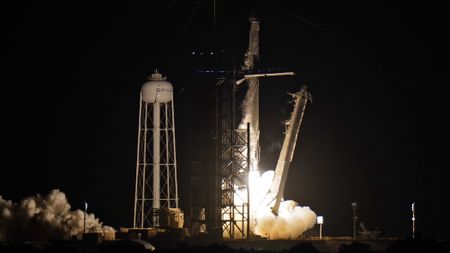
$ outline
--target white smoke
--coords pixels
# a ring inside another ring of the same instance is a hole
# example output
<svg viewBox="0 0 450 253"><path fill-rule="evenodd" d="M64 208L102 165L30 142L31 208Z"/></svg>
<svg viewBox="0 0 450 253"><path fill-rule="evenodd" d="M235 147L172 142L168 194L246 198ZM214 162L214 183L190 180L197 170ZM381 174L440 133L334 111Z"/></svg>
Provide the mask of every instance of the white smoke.
<svg viewBox="0 0 450 253"><path fill-rule="evenodd" d="M268 170L260 176L258 171L252 172L250 176L251 178L251 198L252 214L254 218L254 222L252 228L253 233L270 239L293 239L297 238L307 230L312 228L316 223L316 214L307 206L299 206L297 202L290 200L286 200L282 201L277 216L272 213L271 208L273 205L274 196L267 196L274 174L274 170Z"/></svg>
<svg viewBox="0 0 450 253"><path fill-rule="evenodd" d="M66 195L59 190L55 189L45 196L38 195L25 198L18 203L14 203L10 200L5 200L0 195L0 241L33 241L57 239L67 239L74 235L83 233L84 229L84 212L81 210L70 211L71 207L67 200ZM105 226L91 213L86 215L86 230L90 232L97 231L102 231L107 232L114 231L113 227Z"/></svg>
<svg viewBox="0 0 450 253"><path fill-rule="evenodd" d="M280 208L278 217L271 212L269 208L265 208L259 211L256 218L257 222L254 233L271 239L293 239L297 238L307 230L311 228L315 225L316 215L308 206L303 207L299 206L295 201L288 200L282 202Z"/></svg>

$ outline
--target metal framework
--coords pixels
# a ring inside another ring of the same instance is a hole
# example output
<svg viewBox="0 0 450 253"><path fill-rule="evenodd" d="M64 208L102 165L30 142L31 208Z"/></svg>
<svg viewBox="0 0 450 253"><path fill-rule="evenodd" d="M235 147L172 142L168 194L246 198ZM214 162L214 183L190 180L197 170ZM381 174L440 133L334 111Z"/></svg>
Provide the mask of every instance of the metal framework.
<svg viewBox="0 0 450 253"><path fill-rule="evenodd" d="M219 178L220 194L219 198L220 218L220 225L223 238L230 239L244 239L248 238L250 232L249 225L249 199L248 176L250 168L249 151L250 151L249 140L250 136L249 134L250 128L248 123L246 129L236 129L235 116L235 93L236 85L234 81L228 80L232 82L219 82L217 89L217 117L218 122L217 131L217 146L217 170Z"/></svg>
<svg viewBox="0 0 450 253"><path fill-rule="evenodd" d="M222 145L220 161L222 175L221 184L221 220L223 235L225 238L236 239L244 239L248 237L249 233L248 227L249 223L248 180L249 164L248 155L249 147L248 136L249 138L248 130L235 129L224 132L221 143Z"/></svg>
<svg viewBox="0 0 450 253"><path fill-rule="evenodd" d="M174 121L174 107L173 100L166 103L148 103L143 101L141 92L139 115L139 122L136 173L133 227L136 228L159 227L159 214L162 208L178 208L178 194L177 181L176 158L175 132Z"/></svg>

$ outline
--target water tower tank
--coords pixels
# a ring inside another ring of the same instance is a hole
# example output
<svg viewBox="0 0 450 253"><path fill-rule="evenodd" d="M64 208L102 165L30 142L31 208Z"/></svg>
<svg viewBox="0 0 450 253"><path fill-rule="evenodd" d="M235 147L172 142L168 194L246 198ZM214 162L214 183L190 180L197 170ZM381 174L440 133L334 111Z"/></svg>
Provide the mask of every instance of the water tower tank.
<svg viewBox="0 0 450 253"><path fill-rule="evenodd" d="M154 74L152 74L148 82L144 83L141 89L142 95L142 100L147 103L154 103L158 102L161 103L165 103L170 102L173 98L173 87L171 83L165 80L166 78L161 75L156 69Z"/></svg>

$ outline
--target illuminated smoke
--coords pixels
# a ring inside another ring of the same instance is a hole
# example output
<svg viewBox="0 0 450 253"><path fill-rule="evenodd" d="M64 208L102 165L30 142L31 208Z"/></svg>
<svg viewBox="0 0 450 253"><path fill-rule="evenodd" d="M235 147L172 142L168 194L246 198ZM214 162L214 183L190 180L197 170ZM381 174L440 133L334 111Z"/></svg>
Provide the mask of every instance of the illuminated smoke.
<svg viewBox="0 0 450 253"><path fill-rule="evenodd" d="M71 236L83 233L84 227L84 212L80 210L71 211L65 194L59 190L55 189L45 196L38 195L28 197L21 200L20 203L14 203L10 200L5 200L0 195L0 241L33 241L57 239L69 239ZM109 232L115 230L111 227L103 225L96 216L92 213L86 215L86 230L90 232L99 231Z"/></svg>
<svg viewBox="0 0 450 253"><path fill-rule="evenodd" d="M278 216L274 215L271 210L274 198L266 195L268 192L274 176L274 170L268 170L260 176L258 171L254 171L250 173L251 201L251 214L254 218L252 229L253 233L271 239L293 239L297 238L307 230L313 228L316 222L316 214L307 206L299 206L298 203L292 200L286 200L282 201L278 212Z"/></svg>

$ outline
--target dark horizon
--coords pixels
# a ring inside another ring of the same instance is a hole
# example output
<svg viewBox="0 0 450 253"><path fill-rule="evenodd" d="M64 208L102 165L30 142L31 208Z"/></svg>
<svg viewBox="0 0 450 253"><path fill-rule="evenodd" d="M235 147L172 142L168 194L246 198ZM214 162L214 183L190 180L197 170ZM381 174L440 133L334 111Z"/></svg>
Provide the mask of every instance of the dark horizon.
<svg viewBox="0 0 450 253"><path fill-rule="evenodd" d="M3 173L0 179L0 194L3 198L17 202L22 198L39 193L43 195L55 188L65 192L73 209L82 209L84 200L89 203L89 209L106 224L116 228L132 226L139 90L156 67L175 87L175 118L182 204L186 207L189 163L192 159L192 150L208 146L206 142L214 131L208 125L214 105L209 79L201 81L189 75L192 66L192 52L226 51L235 58L228 61L240 66L248 43L249 15L255 11L260 21L260 67L291 68L297 73L294 77L261 79L261 126L262 168L274 169L283 137L283 121L287 119L292 108L287 92L295 92L304 84L308 85L313 98L306 110L284 196L308 207L325 218L324 236L352 235L352 217L351 202L358 201L358 217L368 228L381 230L381 236L410 236L411 203L416 201L417 231L428 237L450 240L450 208L447 202L449 187L446 171L449 167L447 105L450 84L449 41L446 36L450 30L446 8L421 2L406 5L387 3L368 4L332 3L327 5L310 3L259 1L241 3L237 1L217 1L215 35L213 35L212 1L202 1L191 20L187 22L199 2L194 0L137 4L102 4L36 3L8 6L5 95L4 104L4 146ZM199 102L204 96L205 105Z"/></svg>

